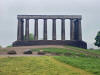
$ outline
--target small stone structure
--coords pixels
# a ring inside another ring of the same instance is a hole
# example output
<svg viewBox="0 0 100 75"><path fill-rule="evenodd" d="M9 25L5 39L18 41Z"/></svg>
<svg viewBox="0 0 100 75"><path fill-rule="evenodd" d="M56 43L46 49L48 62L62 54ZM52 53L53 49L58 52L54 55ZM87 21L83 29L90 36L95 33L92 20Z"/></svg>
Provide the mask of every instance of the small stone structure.
<svg viewBox="0 0 100 75"><path fill-rule="evenodd" d="M16 54L16 51L12 50L7 52L9 53L7 54L12 54L10 55Z"/></svg>
<svg viewBox="0 0 100 75"><path fill-rule="evenodd" d="M18 28L17 39L18 40L13 43L13 46L23 46L38 45L69 45L78 47L83 48L87 48L87 44L83 41L82 42L82 37L81 22L82 16L80 15L19 15L17 16L18 20ZM43 40L38 40L38 21L39 19L43 19L44 21L44 25L43 30L44 28L43 35ZM35 21L34 28L35 26L34 31L34 40L30 41L29 38L29 21L30 19L34 19ZM47 21L48 19L52 19L52 26L53 24L52 29L52 40L47 40ZM56 40L56 25L57 27L56 23L56 19L60 19L61 21L61 40ZM65 20L68 19L70 20L70 40L65 40ZM25 40L24 37L24 19L26 20L25 23Z"/></svg>

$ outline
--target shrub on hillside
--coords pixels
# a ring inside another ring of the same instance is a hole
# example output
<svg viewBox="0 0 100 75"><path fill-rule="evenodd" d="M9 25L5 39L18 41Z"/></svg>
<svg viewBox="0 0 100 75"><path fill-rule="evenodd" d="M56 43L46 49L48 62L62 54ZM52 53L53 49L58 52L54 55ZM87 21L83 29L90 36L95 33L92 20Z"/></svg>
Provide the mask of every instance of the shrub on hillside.
<svg viewBox="0 0 100 75"><path fill-rule="evenodd" d="M13 47L12 46L12 45L8 45L7 48Z"/></svg>
<svg viewBox="0 0 100 75"><path fill-rule="evenodd" d="M95 38L96 42L95 43L96 46L100 47L100 30L97 34L97 36Z"/></svg>

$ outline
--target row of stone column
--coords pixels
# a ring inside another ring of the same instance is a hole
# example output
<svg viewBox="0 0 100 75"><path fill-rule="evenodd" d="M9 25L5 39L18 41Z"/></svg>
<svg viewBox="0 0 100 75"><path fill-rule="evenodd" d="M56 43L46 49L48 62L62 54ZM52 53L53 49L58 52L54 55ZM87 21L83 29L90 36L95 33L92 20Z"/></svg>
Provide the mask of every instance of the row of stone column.
<svg viewBox="0 0 100 75"><path fill-rule="evenodd" d="M70 19L70 40L82 40L81 25L81 20L79 19ZM23 21L24 23L23 19L19 18L18 19L18 29L17 40L19 41L23 40L29 40L29 19L26 19L25 28L25 39L24 38L24 28ZM65 19L61 19L61 40L65 40ZM56 40L56 19L51 19L53 20L52 25L53 25L52 28L52 40ZM38 40L38 19L35 19L35 25L34 32L35 30L34 35L34 40ZM43 36L43 40L47 40L47 19L44 19L44 27Z"/></svg>

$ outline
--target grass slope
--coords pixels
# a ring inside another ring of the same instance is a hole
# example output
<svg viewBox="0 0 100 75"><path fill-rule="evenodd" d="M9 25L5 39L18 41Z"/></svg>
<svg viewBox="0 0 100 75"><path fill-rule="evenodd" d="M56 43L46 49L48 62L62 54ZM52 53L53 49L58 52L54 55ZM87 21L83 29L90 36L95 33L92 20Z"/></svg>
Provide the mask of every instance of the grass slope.
<svg viewBox="0 0 100 75"><path fill-rule="evenodd" d="M43 57L0 57L0 75L93 75L89 73L77 68L73 67L69 65L67 65L55 60L51 57L45 56L41 56Z"/></svg>
<svg viewBox="0 0 100 75"><path fill-rule="evenodd" d="M99 55L100 50L88 50L75 47L67 46L68 47L61 49L63 48L51 48L37 49L39 52L39 50L43 50L44 52L51 53L56 53L62 55L60 56L54 56L55 59L61 62L72 65L72 66L80 68L87 71L91 72L96 75L100 75L100 53ZM65 55L66 54L68 55Z"/></svg>
<svg viewBox="0 0 100 75"><path fill-rule="evenodd" d="M76 56L72 57L60 56L58 56L53 57L57 60L58 60L64 63L72 65L72 66L80 68L87 71L91 72L96 75L100 75L100 59L88 57L74 57Z"/></svg>

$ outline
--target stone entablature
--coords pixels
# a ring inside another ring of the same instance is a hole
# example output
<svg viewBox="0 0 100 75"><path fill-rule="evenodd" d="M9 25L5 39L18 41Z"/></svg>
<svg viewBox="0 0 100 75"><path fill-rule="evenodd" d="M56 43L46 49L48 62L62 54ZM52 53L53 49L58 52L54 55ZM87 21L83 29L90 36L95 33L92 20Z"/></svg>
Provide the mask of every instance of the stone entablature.
<svg viewBox="0 0 100 75"><path fill-rule="evenodd" d="M61 18L66 19L81 19L83 17L80 15L18 15L17 18L26 19L63 19Z"/></svg>

